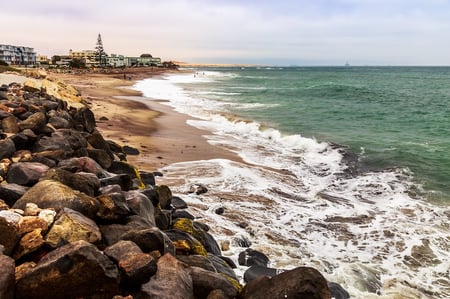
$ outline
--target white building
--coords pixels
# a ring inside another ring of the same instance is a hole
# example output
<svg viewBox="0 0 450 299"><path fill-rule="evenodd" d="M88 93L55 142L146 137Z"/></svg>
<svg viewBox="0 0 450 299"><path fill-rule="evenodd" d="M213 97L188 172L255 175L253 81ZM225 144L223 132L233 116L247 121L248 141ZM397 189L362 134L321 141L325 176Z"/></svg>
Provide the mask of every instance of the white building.
<svg viewBox="0 0 450 299"><path fill-rule="evenodd" d="M11 65L17 65L34 66L36 63L36 52L34 52L34 48L28 47L19 46L7 45L0 44L0 59Z"/></svg>

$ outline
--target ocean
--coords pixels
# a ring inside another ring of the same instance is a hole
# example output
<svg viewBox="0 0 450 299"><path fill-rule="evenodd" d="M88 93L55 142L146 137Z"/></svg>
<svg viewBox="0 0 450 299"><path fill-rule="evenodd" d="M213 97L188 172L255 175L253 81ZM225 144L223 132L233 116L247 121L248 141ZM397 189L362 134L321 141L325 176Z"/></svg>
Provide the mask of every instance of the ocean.
<svg viewBox="0 0 450 299"><path fill-rule="evenodd" d="M219 241L232 241L231 250L223 253L237 260L242 238L269 256L273 268L288 269L298 266L313 266L323 273L327 279L342 284L354 298L450 298L450 67L247 67L243 68L205 68L138 81L135 87L149 100L163 100L177 111L191 116L187 124L212 132L204 137L212 144L237 153L245 163L219 159L177 163L163 168L163 182L167 182L173 191L188 202L194 215L201 221L210 224L212 232ZM204 195L186 194L193 184L204 184L210 190ZM238 267L237 272L241 277L246 268ZM226 211L220 215L214 212L220 207Z"/></svg>

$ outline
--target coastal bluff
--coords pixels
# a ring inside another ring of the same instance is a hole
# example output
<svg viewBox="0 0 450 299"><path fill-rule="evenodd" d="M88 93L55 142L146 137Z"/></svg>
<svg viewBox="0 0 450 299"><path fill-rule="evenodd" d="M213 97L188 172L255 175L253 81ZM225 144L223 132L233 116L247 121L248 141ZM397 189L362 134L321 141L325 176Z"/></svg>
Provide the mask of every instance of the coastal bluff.
<svg viewBox="0 0 450 299"><path fill-rule="evenodd" d="M307 266L281 272L268 268L268 258L263 254L244 247L238 263L249 267L244 278L246 285L242 285L234 270L236 266L232 260L222 255L221 248L209 231L209 227L190 214L186 202L172 193L169 186L156 184L160 173L139 170L127 161L127 155L138 154L138 150L104 138L97 128L95 115L75 88L56 79L42 78L28 80L22 84L12 83L0 87L0 299L43 298L207 298L211 299L230 298L348 298L348 294L338 285L329 282L316 270Z"/></svg>

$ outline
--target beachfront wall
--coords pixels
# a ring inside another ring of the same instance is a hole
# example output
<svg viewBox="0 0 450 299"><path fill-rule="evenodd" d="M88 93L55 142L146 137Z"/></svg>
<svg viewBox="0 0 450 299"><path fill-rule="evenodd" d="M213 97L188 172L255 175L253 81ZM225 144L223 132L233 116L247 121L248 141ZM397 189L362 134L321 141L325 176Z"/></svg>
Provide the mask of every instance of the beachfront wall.
<svg viewBox="0 0 450 299"><path fill-rule="evenodd" d="M0 59L11 65L17 65L34 66L36 63L36 52L34 52L34 48L21 46L7 45L0 44Z"/></svg>

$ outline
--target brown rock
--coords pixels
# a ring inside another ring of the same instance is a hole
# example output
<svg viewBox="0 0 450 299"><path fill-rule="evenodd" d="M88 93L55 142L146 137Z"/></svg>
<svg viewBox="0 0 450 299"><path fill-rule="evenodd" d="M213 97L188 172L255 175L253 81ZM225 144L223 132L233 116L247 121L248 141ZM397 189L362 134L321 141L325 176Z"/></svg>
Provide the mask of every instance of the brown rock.
<svg viewBox="0 0 450 299"><path fill-rule="evenodd" d="M23 235L18 245L15 249L13 255L13 259L17 260L22 257L37 250L43 246L44 244L44 240L42 234L42 229L36 229Z"/></svg>
<svg viewBox="0 0 450 299"><path fill-rule="evenodd" d="M9 255L11 254L13 250L16 246L20 239L20 236L18 228L18 224L20 220L21 216L13 212L6 210L2 210L0 213L0 245L4 245L4 254Z"/></svg>
<svg viewBox="0 0 450 299"><path fill-rule="evenodd" d="M15 274L15 267L14 260L11 258L0 253L0 298L5 299L14 299Z"/></svg>
<svg viewBox="0 0 450 299"><path fill-rule="evenodd" d="M3 119L2 118L1 124L4 132L7 133L18 133L19 131L19 126L18 126L16 117L12 115L11 115L7 117Z"/></svg>
<svg viewBox="0 0 450 299"><path fill-rule="evenodd" d="M95 243L101 240L101 234L99 229L95 222L78 212L68 208L64 208L60 213L58 219L56 220L45 238L46 243L53 247L57 247L68 243L83 240L90 243Z"/></svg>
<svg viewBox="0 0 450 299"><path fill-rule="evenodd" d="M148 283L142 285L141 292L142 298L148 298L171 299L175 298L194 299L193 284L191 276L186 271L185 266L170 254L166 254L158 260L156 276L155 274Z"/></svg>
<svg viewBox="0 0 450 299"><path fill-rule="evenodd" d="M328 288L326 279L315 269L307 267L300 267L295 269L286 271L271 278L265 276L261 276L251 281L245 286L241 295L242 299L277 298L294 298L317 299L331 299L331 295Z"/></svg>
<svg viewBox="0 0 450 299"><path fill-rule="evenodd" d="M218 289L222 290L226 297L224 298L235 298L237 295L239 290L233 285L233 283L223 275L214 272L208 271L198 267L189 267L188 272L192 278L194 289L194 294L199 298L205 298L214 290Z"/></svg>
<svg viewBox="0 0 450 299"><path fill-rule="evenodd" d="M84 241L79 241L60 247L44 256L39 262L36 267L26 273L16 282L16 299L29 298L44 298L49 299L72 298L78 298L109 299L120 293L118 285L119 283L119 272L113 262L109 259L93 245Z"/></svg>
<svg viewBox="0 0 450 299"><path fill-rule="evenodd" d="M49 223L42 218L37 216L25 216L20 219L20 220L18 224L19 232L22 235L32 231L36 229L39 229L45 233L49 227Z"/></svg>
<svg viewBox="0 0 450 299"><path fill-rule="evenodd" d="M30 116L26 119L22 121L18 124L20 130L30 129L31 130L36 133L38 133L46 126L47 122L47 120L45 114L41 112L36 112Z"/></svg>
<svg viewBox="0 0 450 299"><path fill-rule="evenodd" d="M163 255L169 253L175 256L175 251L174 246L172 242L165 233L161 231L155 227L144 229L137 229L129 231L122 235L122 240L129 240L134 242L140 247L142 251L146 253L151 252L157 250Z"/></svg>

